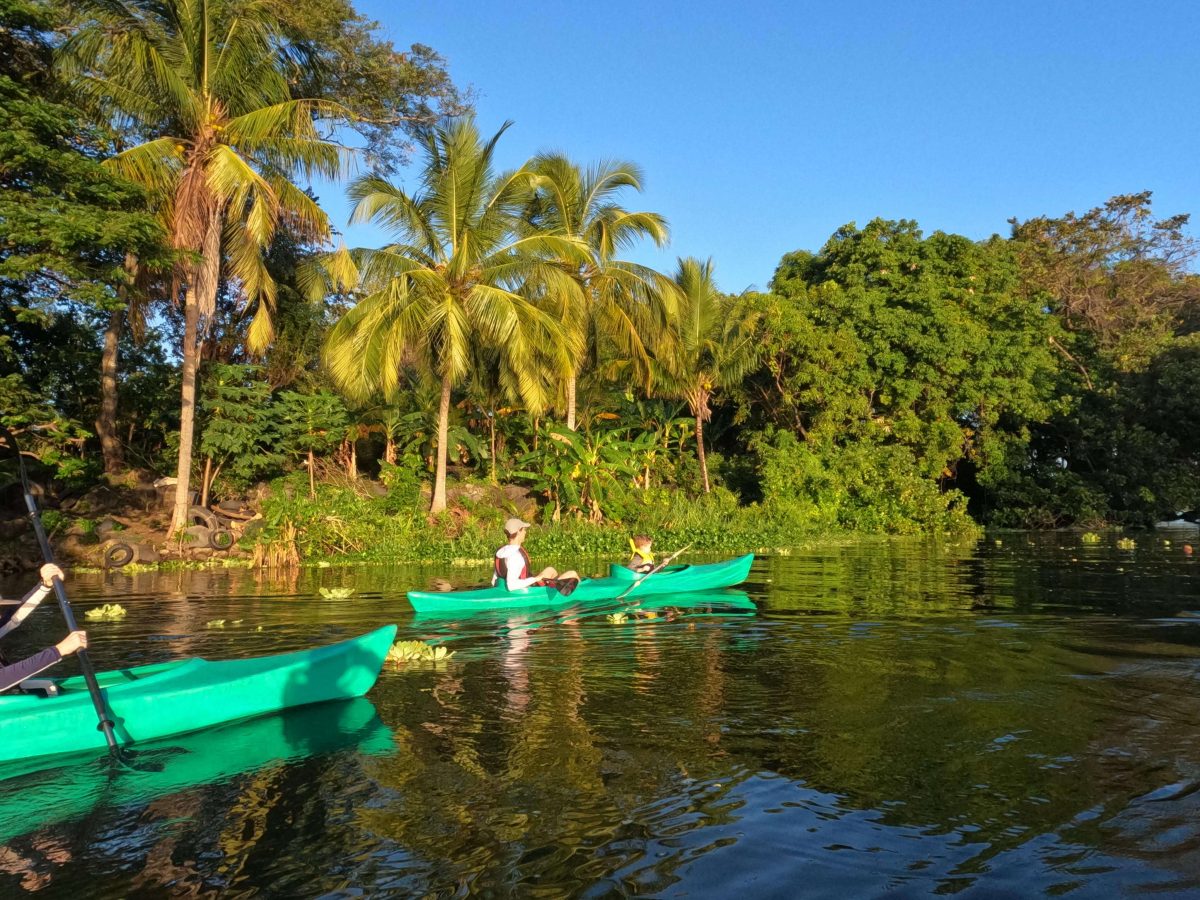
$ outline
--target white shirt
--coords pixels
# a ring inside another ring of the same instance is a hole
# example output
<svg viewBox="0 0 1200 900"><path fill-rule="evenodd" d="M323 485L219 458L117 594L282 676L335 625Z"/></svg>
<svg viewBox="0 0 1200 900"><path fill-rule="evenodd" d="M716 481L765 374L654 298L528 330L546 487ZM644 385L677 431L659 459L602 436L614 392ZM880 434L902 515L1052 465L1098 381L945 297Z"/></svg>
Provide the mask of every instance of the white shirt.
<svg viewBox="0 0 1200 900"><path fill-rule="evenodd" d="M537 583L538 579L534 577L521 578L521 573L525 566L525 561L519 545L507 544L496 551L495 557L504 563L506 572L505 585L508 590L513 591L525 589ZM498 582L498 576L493 572L492 583L494 587Z"/></svg>

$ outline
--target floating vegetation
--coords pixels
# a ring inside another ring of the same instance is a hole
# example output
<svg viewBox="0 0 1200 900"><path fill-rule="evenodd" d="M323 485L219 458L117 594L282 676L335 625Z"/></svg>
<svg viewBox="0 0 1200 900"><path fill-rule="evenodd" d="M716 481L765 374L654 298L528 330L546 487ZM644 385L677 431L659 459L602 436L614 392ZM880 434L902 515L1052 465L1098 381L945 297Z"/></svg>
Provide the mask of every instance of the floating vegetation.
<svg viewBox="0 0 1200 900"><path fill-rule="evenodd" d="M1132 550L1136 548L1136 542L1133 538L1119 538L1115 545L1120 549L1127 550Z"/></svg>
<svg viewBox="0 0 1200 900"><path fill-rule="evenodd" d="M86 619L97 621L113 621L123 619L127 614L127 610L118 604L110 604L106 603L100 607L85 611L84 615Z"/></svg>
<svg viewBox="0 0 1200 900"><path fill-rule="evenodd" d="M481 558L474 558L458 557L451 560L451 565L455 567L469 567L486 566L490 564L490 560Z"/></svg>
<svg viewBox="0 0 1200 900"><path fill-rule="evenodd" d="M1094 532L1085 532L1081 537L1081 541L1086 544L1094 544L1099 543L1101 539L1100 535Z"/></svg>
<svg viewBox="0 0 1200 900"><path fill-rule="evenodd" d="M234 626L242 624L243 620L240 619L236 620L214 619L215 620L210 620L205 623L205 628L223 628L227 625ZM261 630L261 625L258 629Z"/></svg>
<svg viewBox="0 0 1200 900"><path fill-rule="evenodd" d="M607 620L608 621L613 624L622 624L628 621L629 617L627 613L614 613L606 616Z"/></svg>
<svg viewBox="0 0 1200 900"><path fill-rule="evenodd" d="M325 600L344 600L350 598L355 592L354 588L339 587L337 588L322 588L318 589L320 594Z"/></svg>
<svg viewBox="0 0 1200 900"><path fill-rule="evenodd" d="M407 664L411 663L435 665L447 661L455 654L443 646L434 646L419 640L395 642L389 650L387 660L395 664Z"/></svg>

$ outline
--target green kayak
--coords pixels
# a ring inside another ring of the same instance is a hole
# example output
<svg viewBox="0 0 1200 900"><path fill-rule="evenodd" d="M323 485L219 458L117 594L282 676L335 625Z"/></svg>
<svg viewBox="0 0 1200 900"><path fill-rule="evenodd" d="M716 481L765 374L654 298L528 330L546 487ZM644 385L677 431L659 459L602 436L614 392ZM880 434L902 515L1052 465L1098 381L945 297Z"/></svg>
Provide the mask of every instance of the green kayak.
<svg viewBox="0 0 1200 900"><path fill-rule="evenodd" d="M555 588L537 586L510 592L502 586L450 592L409 591L407 595L414 609L421 614L460 614L473 611L493 609L558 607L602 600L614 600L627 590L626 599L635 600L643 597L711 590L736 585L745 580L753 560L753 553L730 560L709 564L671 566L647 578L643 578L624 566L611 565L609 577L583 580L569 596L562 596Z"/></svg>
<svg viewBox="0 0 1200 900"><path fill-rule="evenodd" d="M313 703L362 696L374 685L397 630L391 624L363 636L314 649L271 656L221 661L194 658L96 674L113 719L116 738L124 745L207 729L219 724ZM60 692L56 697L21 694L0 696L0 762L105 748L104 735L97 729L95 711L82 678L55 679Z"/></svg>

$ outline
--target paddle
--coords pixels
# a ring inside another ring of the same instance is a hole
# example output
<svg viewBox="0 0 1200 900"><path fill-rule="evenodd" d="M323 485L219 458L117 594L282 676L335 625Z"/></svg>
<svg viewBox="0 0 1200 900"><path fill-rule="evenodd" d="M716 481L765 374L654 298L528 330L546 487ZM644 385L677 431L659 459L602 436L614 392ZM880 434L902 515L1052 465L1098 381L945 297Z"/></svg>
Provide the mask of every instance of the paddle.
<svg viewBox="0 0 1200 900"><path fill-rule="evenodd" d="M614 600L614 603L621 601L639 585L643 583L655 574L660 572L672 563L677 557L690 548L693 545L690 543L669 556L656 566L652 570L636 580Z"/></svg>
<svg viewBox="0 0 1200 900"><path fill-rule="evenodd" d="M20 449L14 437L8 429L0 424L0 435L13 450L16 456L25 501L34 530L46 563L54 563L51 546L40 518ZM99 721L98 729L102 730L111 753L115 758L120 759L120 752L113 730L113 723L110 718L86 649L81 648L75 652ZM69 632L79 630L62 582L58 577L54 577L53 584L58 603Z"/></svg>

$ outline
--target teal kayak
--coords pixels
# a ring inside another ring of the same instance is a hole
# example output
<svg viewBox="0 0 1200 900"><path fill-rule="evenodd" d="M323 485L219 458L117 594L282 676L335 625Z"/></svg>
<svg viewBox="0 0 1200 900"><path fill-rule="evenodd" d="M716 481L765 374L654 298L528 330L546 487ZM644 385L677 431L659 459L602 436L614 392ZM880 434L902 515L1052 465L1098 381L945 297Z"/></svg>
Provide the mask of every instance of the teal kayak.
<svg viewBox="0 0 1200 900"><path fill-rule="evenodd" d="M97 673L100 688L113 719L116 738L123 744L133 744L210 728L216 725L307 704L360 697L374 685L397 630L391 624L359 637L318 648L271 656L219 661L193 658L140 667ZM96 726L96 714L82 677L53 679L60 692L56 697L25 694L0 696L0 762L106 748L105 738Z"/></svg>
<svg viewBox="0 0 1200 900"><path fill-rule="evenodd" d="M604 600L614 600L627 590L626 599L635 600L643 597L714 590L739 584L747 578L754 554L712 564L676 565L644 578L624 566L612 565L608 577L582 580L574 592L565 597L552 587L536 586L511 592L502 586L450 592L409 591L407 597L418 614L458 614L489 609L542 608L558 607Z"/></svg>
<svg viewBox="0 0 1200 900"><path fill-rule="evenodd" d="M57 823L76 821L92 815L101 804L108 815L136 822L131 828L142 827L141 813L152 800L207 785L222 783L269 768L348 750L360 755L385 755L395 750L394 737L366 698L317 704L258 718L229 723L194 734L174 736L158 744L140 745L134 766L112 766L105 758L45 757L0 765L0 844L6 844L15 837Z"/></svg>

